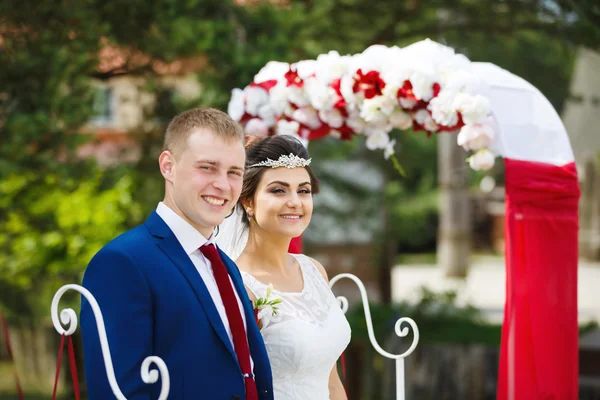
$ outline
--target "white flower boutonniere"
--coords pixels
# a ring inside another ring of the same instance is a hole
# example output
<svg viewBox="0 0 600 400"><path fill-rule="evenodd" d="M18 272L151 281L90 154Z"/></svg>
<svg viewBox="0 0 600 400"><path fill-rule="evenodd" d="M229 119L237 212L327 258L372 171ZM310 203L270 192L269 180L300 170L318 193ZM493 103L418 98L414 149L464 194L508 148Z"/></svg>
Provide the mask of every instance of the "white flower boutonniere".
<svg viewBox="0 0 600 400"><path fill-rule="evenodd" d="M254 302L254 313L257 324L260 322L262 326L261 325L261 329L264 329L269 323L272 317L277 314L278 310L277 305L283 301L280 298L270 299L273 289L273 285L269 284L266 291L265 297L261 297L257 298Z"/></svg>

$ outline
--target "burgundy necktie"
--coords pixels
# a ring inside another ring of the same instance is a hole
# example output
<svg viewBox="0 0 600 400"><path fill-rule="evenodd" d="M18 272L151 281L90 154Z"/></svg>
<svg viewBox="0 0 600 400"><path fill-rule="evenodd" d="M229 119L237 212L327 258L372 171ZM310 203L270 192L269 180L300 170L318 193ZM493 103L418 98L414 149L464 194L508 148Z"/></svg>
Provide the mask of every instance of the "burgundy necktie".
<svg viewBox="0 0 600 400"><path fill-rule="evenodd" d="M211 263L215 279L224 305L230 328L232 333L234 346L238 361L244 377L246 388L246 400L258 400L258 396L253 374L251 368L250 356L246 333L240 309L226 268L221 259L218 251L213 244L208 244L201 247L200 250L203 254Z"/></svg>

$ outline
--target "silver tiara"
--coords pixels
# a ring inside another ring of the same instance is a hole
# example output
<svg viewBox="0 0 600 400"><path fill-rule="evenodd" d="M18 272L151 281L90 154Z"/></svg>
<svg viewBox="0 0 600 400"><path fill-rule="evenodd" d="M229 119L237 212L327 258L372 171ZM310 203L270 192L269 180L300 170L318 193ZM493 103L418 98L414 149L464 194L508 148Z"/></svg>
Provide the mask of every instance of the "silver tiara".
<svg viewBox="0 0 600 400"><path fill-rule="evenodd" d="M283 167L290 168L305 167L311 164L311 159L307 160L298 156L293 154L287 155L281 155L277 161L269 159L266 160L249 166L252 167L269 167L274 168Z"/></svg>

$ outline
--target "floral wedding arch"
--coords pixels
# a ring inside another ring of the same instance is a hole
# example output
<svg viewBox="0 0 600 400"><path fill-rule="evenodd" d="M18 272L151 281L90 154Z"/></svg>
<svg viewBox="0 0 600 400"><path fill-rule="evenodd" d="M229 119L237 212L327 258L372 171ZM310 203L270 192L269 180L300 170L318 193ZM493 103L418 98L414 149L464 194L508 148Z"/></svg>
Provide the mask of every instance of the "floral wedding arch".
<svg viewBox="0 0 600 400"><path fill-rule="evenodd" d="M428 135L459 131L458 144L475 153L469 158L471 167L476 170L492 168L495 159L494 140L497 134L490 101L484 94L484 84L479 76L473 72L468 58L429 40L404 48L375 45L356 55L341 56L334 51L321 55L315 60L306 60L291 64L271 61L255 76L254 81L244 89L234 89L228 108L229 116L244 125L246 133L252 135L287 134L296 136L307 142L327 136L348 140L359 134L366 135L366 146L372 150L383 150L386 159L394 155L395 140L388 135L393 129L423 131Z"/></svg>
<svg viewBox="0 0 600 400"><path fill-rule="evenodd" d="M506 196L505 226L507 283L497 399L577 398L578 332L577 309L578 203L580 192L573 154L565 128L557 113L542 93L525 80L490 63L472 62L452 49L430 40L425 40L403 48L373 45L360 54L343 56L334 51L298 63L269 62L245 89L234 89L228 108L229 115L243 125L247 134L262 136L278 134L295 135L306 144L310 141L327 136L350 140L356 135L365 135L368 149L380 150L399 167L394 155L395 140L390 137L392 129L423 131L428 135L457 133L457 143L472 153L468 160L473 170L486 170L492 168L497 156L504 157Z"/></svg>

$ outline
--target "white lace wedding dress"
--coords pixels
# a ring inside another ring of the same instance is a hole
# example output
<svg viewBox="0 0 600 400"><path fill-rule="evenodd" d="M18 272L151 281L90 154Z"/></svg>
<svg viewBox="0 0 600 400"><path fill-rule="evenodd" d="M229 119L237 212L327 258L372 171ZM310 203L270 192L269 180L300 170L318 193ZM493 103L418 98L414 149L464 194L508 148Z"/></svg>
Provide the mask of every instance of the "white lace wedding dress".
<svg viewBox="0 0 600 400"><path fill-rule="evenodd" d="M279 298L283 300L279 307L277 314L263 321L262 333L272 368L275 400L329 400L328 384L330 373L342 353L349 343L351 334L349 325L338 303L324 278L309 258L303 255L293 255L299 263L304 279L304 287L301 292L295 293L273 291L269 299ZM242 272L245 285L257 298L265 297L267 286L249 274Z"/></svg>

